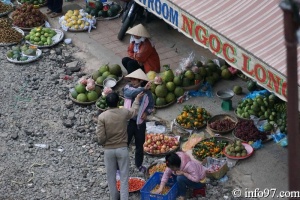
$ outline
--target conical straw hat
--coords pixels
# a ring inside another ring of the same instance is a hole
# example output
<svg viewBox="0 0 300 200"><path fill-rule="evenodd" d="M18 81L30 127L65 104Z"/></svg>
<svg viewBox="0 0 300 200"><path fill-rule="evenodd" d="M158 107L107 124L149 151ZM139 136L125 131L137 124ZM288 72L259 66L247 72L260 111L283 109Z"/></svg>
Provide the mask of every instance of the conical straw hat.
<svg viewBox="0 0 300 200"><path fill-rule="evenodd" d="M148 38L150 38L150 35L145 27L141 24L137 25L127 31L126 33L137 36Z"/></svg>
<svg viewBox="0 0 300 200"><path fill-rule="evenodd" d="M138 69L134 71L126 76L124 77L127 78L134 78L142 80L149 81L148 77L147 76L141 69Z"/></svg>

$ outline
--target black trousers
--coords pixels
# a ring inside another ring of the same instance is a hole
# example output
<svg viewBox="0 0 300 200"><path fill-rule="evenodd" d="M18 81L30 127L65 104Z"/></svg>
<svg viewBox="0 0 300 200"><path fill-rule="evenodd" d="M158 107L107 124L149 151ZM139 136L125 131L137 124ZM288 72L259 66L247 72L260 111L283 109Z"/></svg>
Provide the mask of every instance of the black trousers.
<svg viewBox="0 0 300 200"><path fill-rule="evenodd" d="M53 12L60 13L62 12L63 0L48 0L47 5L48 8Z"/></svg>
<svg viewBox="0 0 300 200"><path fill-rule="evenodd" d="M133 120L131 119L128 124L127 128L128 138L128 147L133 137L135 138L135 147L136 145L135 154L135 164L138 169L142 164L143 162L144 154L143 145L145 141L146 123L144 122L141 124L137 125L135 120Z"/></svg>
<svg viewBox="0 0 300 200"><path fill-rule="evenodd" d="M136 70L140 68L141 69L144 71L144 67L139 65L137 61L128 57L124 57L122 60L122 63L123 65L126 69L128 73L129 74Z"/></svg>

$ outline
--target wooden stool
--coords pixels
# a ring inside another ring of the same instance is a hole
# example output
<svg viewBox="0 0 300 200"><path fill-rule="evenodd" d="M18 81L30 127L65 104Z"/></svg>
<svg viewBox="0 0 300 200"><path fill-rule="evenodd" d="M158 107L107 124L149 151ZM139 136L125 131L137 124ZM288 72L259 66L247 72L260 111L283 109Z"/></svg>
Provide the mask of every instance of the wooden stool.
<svg viewBox="0 0 300 200"><path fill-rule="evenodd" d="M193 192L192 196L195 197L199 196L197 195L202 195L200 196L205 197L206 195L206 187L199 189L194 189Z"/></svg>

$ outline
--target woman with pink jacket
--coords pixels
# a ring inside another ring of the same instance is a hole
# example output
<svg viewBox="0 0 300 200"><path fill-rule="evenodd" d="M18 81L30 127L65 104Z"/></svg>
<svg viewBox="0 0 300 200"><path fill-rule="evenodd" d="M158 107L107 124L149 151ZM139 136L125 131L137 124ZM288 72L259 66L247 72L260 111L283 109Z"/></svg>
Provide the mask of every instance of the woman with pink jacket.
<svg viewBox="0 0 300 200"><path fill-rule="evenodd" d="M177 153L172 153L167 155L166 158L166 165L167 167L162 177L159 189L157 189L154 193L158 194L161 193L169 178L172 173L176 175L177 175L178 193L179 198L177 199L184 200L186 196L186 194L187 188L198 189L205 187L205 183L201 183L200 180L204 179L206 175L206 168L199 162L191 159L190 156L183 152L175 152Z"/></svg>

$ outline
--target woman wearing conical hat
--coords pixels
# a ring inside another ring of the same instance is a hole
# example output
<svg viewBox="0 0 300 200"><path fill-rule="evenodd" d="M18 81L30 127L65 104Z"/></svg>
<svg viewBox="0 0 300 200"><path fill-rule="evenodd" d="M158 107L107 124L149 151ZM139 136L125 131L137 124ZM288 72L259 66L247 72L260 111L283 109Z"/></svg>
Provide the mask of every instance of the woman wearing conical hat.
<svg viewBox="0 0 300 200"><path fill-rule="evenodd" d="M140 107L137 116L130 119L128 123L127 131L128 137L128 146L129 146L133 137L135 138L135 165L139 171L145 173L147 169L143 165L144 154L143 151L143 145L145 141L146 123L145 121L148 115L152 114L154 107L154 100L150 89L151 87L151 82L147 82L149 81L147 75L140 69L138 69L133 72L127 75L125 78L131 81L125 86L123 90L125 99L124 102L124 108L130 109L135 98L138 93L143 92L144 94L143 98L140 101Z"/></svg>
<svg viewBox="0 0 300 200"><path fill-rule="evenodd" d="M128 73L129 74L138 69L141 69L146 73L150 71L154 71L158 73L160 72L160 60L157 52L154 46L151 42L149 38L150 38L150 35L146 29L142 24L140 24L136 26L127 31L126 33L131 34L130 43L127 50L128 54L128 57L124 57L122 60L122 64L126 69Z"/></svg>

